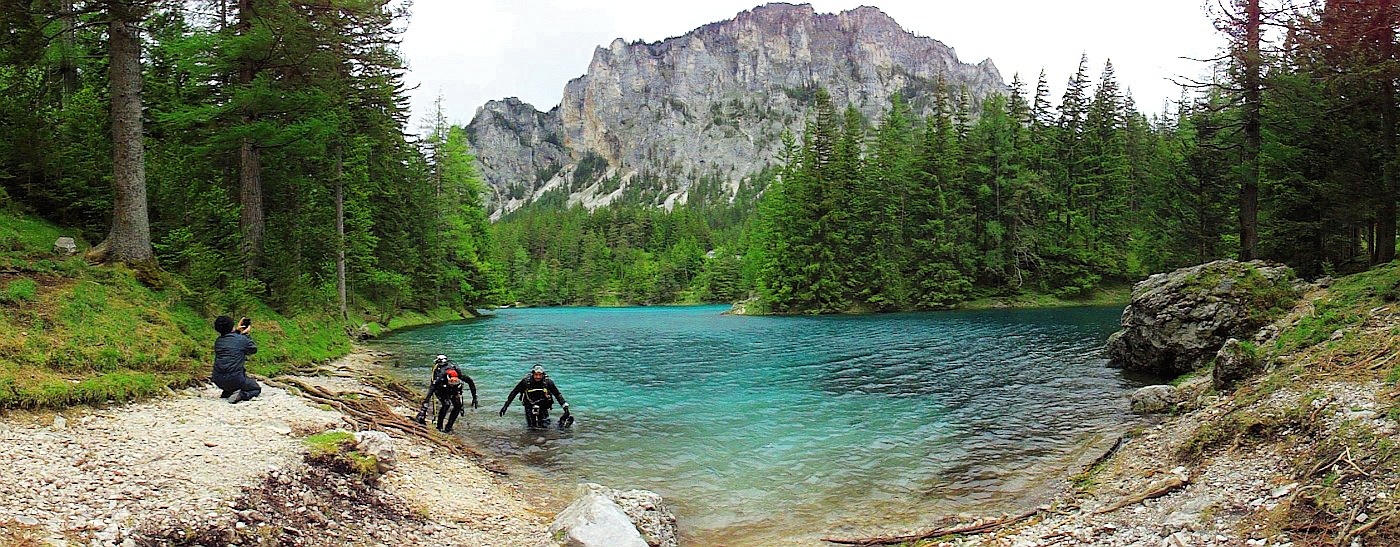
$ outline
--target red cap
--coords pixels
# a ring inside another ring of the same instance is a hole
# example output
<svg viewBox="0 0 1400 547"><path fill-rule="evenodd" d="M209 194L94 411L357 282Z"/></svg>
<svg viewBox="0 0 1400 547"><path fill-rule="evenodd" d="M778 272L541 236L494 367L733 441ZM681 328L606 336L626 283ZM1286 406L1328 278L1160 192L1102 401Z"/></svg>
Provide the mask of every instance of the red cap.
<svg viewBox="0 0 1400 547"><path fill-rule="evenodd" d="M446 371L447 376L451 378L456 378L458 377L458 373L456 370L450 369Z"/></svg>

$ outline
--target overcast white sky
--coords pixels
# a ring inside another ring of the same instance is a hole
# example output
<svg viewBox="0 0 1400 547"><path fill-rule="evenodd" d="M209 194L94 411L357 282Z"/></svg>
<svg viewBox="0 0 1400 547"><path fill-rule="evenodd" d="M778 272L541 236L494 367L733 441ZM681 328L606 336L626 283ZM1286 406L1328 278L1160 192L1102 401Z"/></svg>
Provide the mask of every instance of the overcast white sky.
<svg viewBox="0 0 1400 547"><path fill-rule="evenodd" d="M410 65L406 83L419 86L412 94L412 130L417 130L436 96L442 95L449 121L465 125L484 102L515 96L545 112L560 103L566 82L584 74L595 49L617 38L653 42L684 34L704 24L728 19L761 3L757 0L646 1L636 0L415 0L401 50ZM1179 57L1212 58L1223 42L1204 10L1204 0L814 0L810 2L818 13L835 13L864 5L879 7L908 31L938 40L955 49L962 62L976 63L990 56L1008 83L1017 71L1031 88L1041 68L1046 70L1056 104L1083 51L1088 54L1090 76L1096 81L1106 59L1112 60L1120 86L1130 89L1140 109L1150 114L1162 111L1163 100L1176 100L1181 92L1170 78L1203 74L1205 65Z"/></svg>

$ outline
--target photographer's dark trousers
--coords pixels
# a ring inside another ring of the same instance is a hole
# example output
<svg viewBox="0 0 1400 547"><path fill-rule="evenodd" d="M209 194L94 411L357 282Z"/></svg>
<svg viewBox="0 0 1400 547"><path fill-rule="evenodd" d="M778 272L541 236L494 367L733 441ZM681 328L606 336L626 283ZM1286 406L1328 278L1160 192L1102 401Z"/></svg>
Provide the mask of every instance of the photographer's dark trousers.
<svg viewBox="0 0 1400 547"><path fill-rule="evenodd" d="M221 398L227 398L236 391L242 391L242 399L245 400L258 396L261 392L260 386L252 379L248 377L245 373L240 372L233 374L216 374L211 377L212 381L222 390Z"/></svg>
<svg viewBox="0 0 1400 547"><path fill-rule="evenodd" d="M439 410L437 415L436 426L439 431L451 431L455 422L463 410L463 401L460 393L450 398L438 396ZM443 426L445 417L447 416L446 427ZM449 415L449 405L450 407L450 418Z"/></svg>
<svg viewBox="0 0 1400 547"><path fill-rule="evenodd" d="M542 404L526 405L526 415L527 427L540 428L544 428L548 427L550 422L549 411L552 406L552 401L547 401Z"/></svg>

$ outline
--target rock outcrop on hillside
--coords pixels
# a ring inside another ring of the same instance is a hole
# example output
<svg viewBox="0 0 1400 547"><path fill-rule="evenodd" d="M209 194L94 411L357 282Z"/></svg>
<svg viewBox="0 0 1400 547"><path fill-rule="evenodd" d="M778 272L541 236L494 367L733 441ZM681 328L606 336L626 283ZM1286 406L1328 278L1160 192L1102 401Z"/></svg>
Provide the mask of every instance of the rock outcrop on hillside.
<svg viewBox="0 0 1400 547"><path fill-rule="evenodd" d="M769 4L657 43L616 41L596 51L585 75L567 83L560 106L543 113L515 98L491 102L480 108L467 130L490 190L492 213L512 210L555 188L569 195L569 201L596 208L616 200L668 205L694 198L689 192L700 179L710 182L711 199L735 195L742 179L758 171L780 152L785 129L800 134L816 88L828 89L837 108L854 105L871 121L878 121L895 93L901 93L919 114L928 112L940 77L955 91L966 89L974 109L987 94L1006 92L1001 75L989 59L975 65L960 62L954 50L935 40L910 33L876 7L862 7L836 14L817 14L810 5Z"/></svg>
<svg viewBox="0 0 1400 547"><path fill-rule="evenodd" d="M1287 309L1299 295L1292 270L1286 266L1258 261L1244 263L1232 260L1221 260L1150 277L1134 286L1132 301L1124 311L1121 322L1123 329L1108 338L1107 351L1112 366L1164 376L1175 376L1201 368L1212 360L1230 337L1248 341L1271 317L1270 310Z"/></svg>

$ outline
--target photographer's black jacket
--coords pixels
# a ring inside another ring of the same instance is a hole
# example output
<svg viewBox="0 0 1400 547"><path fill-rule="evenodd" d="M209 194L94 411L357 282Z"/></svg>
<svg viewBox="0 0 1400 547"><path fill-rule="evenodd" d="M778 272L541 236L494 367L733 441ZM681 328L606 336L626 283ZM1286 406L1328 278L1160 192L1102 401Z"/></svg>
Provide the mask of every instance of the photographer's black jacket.
<svg viewBox="0 0 1400 547"><path fill-rule="evenodd" d="M234 332L219 336L214 345L215 359L213 369L213 375L218 376L240 375L245 373L245 364L247 356L256 353L258 348L251 338L244 334Z"/></svg>

